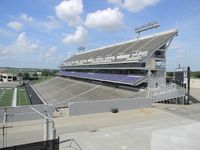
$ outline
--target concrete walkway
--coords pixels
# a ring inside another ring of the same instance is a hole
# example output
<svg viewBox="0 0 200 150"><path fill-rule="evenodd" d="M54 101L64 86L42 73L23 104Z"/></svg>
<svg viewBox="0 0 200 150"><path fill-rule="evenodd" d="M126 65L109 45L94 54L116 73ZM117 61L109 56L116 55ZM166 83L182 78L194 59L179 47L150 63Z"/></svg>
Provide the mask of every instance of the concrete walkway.
<svg viewBox="0 0 200 150"><path fill-rule="evenodd" d="M192 105L154 104L154 107L127 111L121 111L115 114L111 113L103 113L88 115L68 117L68 109L61 109L63 116L54 118L57 131L57 136L59 136L61 141L74 138L83 150L200 150L200 143L199 145L200 138L200 103ZM26 121L27 113L23 114L21 113L18 118L26 120L23 122L9 122L8 125L13 127L7 129L7 146L17 145L31 142L35 142L43 140L43 126L44 128L43 118L32 121ZM77 149L77 145L73 143L72 147L66 148L71 143L67 142L63 142L60 146L60 150L73 150ZM2 136L0 136L0 148L2 145ZM11 116L10 118L16 119L16 116Z"/></svg>
<svg viewBox="0 0 200 150"><path fill-rule="evenodd" d="M14 89L14 90L12 103L12 107L16 107L17 105L17 88Z"/></svg>

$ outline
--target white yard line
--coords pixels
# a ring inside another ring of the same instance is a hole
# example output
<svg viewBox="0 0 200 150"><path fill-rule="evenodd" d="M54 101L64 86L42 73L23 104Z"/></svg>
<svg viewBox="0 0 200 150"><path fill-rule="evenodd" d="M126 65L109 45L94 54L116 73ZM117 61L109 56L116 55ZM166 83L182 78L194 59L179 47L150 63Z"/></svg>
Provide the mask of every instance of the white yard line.
<svg viewBox="0 0 200 150"><path fill-rule="evenodd" d="M16 107L17 103L17 88L14 89L14 90L12 103L12 107Z"/></svg>

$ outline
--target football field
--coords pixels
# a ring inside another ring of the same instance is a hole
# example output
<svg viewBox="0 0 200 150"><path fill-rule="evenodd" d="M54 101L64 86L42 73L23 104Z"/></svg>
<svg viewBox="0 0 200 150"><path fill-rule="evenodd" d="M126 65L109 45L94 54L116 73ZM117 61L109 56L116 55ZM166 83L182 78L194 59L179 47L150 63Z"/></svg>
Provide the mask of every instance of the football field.
<svg viewBox="0 0 200 150"><path fill-rule="evenodd" d="M0 107L11 106L12 102L13 94L13 89L9 88L0 88Z"/></svg>
<svg viewBox="0 0 200 150"><path fill-rule="evenodd" d="M26 91L25 88L18 88L17 93L17 103L18 107L20 105L30 105L31 104Z"/></svg>

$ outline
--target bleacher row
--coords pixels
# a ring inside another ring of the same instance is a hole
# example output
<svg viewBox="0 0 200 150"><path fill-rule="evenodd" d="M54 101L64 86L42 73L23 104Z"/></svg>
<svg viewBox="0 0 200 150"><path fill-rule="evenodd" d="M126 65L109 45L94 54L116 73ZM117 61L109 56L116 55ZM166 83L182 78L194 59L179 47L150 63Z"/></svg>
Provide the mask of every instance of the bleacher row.
<svg viewBox="0 0 200 150"><path fill-rule="evenodd" d="M115 99L126 98L132 96L136 92L132 91L126 90L107 86L99 85L92 83L85 82L71 79L68 79L60 77L55 77L49 80L33 85L36 90L43 99L48 103L52 103L56 105L57 106L68 106L68 102L71 101L87 101L102 100ZM56 103L61 103L59 104Z"/></svg>
<svg viewBox="0 0 200 150"><path fill-rule="evenodd" d="M84 60L103 58L120 55L130 55L131 58L133 56L131 55L133 52L142 51L152 51L164 42L166 42L172 37L177 34L177 30L171 30L171 31L159 34L155 36L154 35L150 37L142 39L138 39L136 40L130 41L115 45L106 47L91 51L77 54L64 61L64 63L69 63ZM112 60L115 61L117 60Z"/></svg>
<svg viewBox="0 0 200 150"><path fill-rule="evenodd" d="M124 84L129 85L134 85L134 83L140 79L141 79L142 76L129 75L121 74L113 74L97 73L93 73L77 72L62 71L60 72L59 73L60 76L77 77L75 78L90 79L100 81L104 81L108 82Z"/></svg>

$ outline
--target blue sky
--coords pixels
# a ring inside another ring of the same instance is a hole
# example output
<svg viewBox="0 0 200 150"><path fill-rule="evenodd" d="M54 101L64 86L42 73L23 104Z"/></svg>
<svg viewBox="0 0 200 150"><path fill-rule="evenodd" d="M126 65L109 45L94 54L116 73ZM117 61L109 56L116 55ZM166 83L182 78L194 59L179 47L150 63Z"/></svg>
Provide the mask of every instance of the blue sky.
<svg viewBox="0 0 200 150"><path fill-rule="evenodd" d="M135 38L134 28L152 21L158 21L161 25L158 31L164 31L169 29L178 27L179 31L179 36L174 39L168 51L167 60L167 70L173 71L179 63L184 66L191 65L192 70L200 70L200 42L200 32L199 28L200 18L200 0L111 0L70 0L66 1L56 0L0 0L0 66L5 67L25 67L48 68L57 68L57 65L71 55L77 52L77 47L84 46L88 50L95 48L128 40ZM147 32L142 35L149 34L152 32Z"/></svg>

